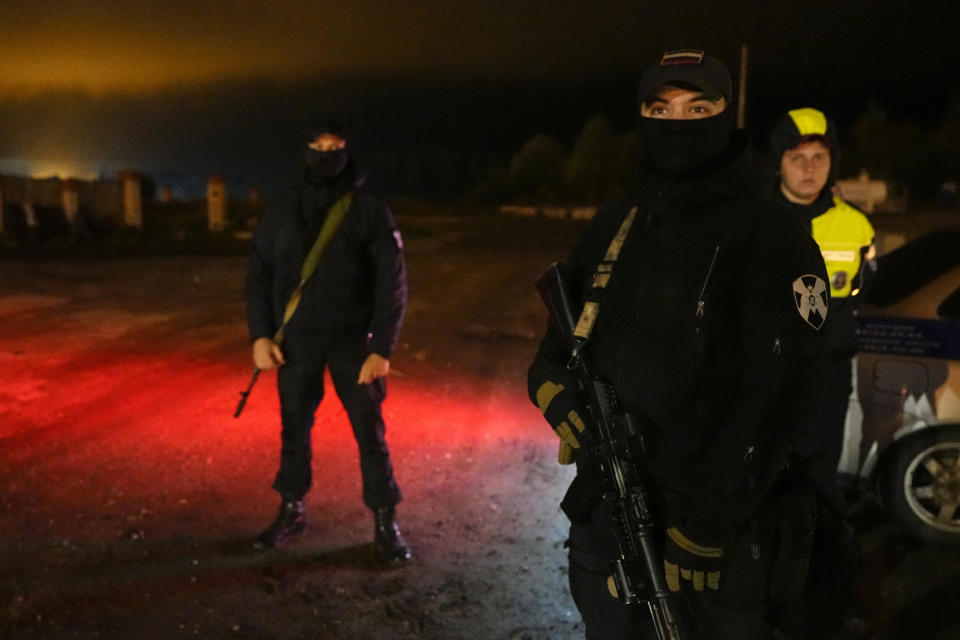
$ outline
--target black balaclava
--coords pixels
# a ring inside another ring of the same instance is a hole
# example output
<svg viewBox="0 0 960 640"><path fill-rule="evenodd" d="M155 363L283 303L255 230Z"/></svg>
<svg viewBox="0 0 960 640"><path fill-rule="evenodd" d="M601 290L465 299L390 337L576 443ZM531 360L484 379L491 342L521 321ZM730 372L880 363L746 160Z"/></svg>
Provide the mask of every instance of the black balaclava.
<svg viewBox="0 0 960 640"><path fill-rule="evenodd" d="M307 167L307 173L311 182L325 182L336 178L343 172L349 158L349 153L346 148L330 151L320 151L308 148L305 152L305 160Z"/></svg>
<svg viewBox="0 0 960 640"><path fill-rule="evenodd" d="M734 126L734 112L728 107L723 112L708 118L685 120L677 120L641 117L638 125L639 141L642 165L655 174L670 178L676 178L694 174L722 155L729 145Z"/></svg>
<svg viewBox="0 0 960 640"><path fill-rule="evenodd" d="M330 151L319 151L308 147L305 151L304 158L306 165L306 176L309 181L316 184L328 183L338 178L348 164L350 154L346 145L341 149ZM342 129L336 121L326 120L317 124L310 132L308 141L312 141L324 133L329 133L344 138Z"/></svg>
<svg viewBox="0 0 960 640"><path fill-rule="evenodd" d="M734 128L734 111L732 103L732 84L728 70L724 64L700 50L685 49L666 52L658 63L648 66L640 80L638 96L641 105L661 87L666 85L697 90L716 100L723 96L727 104L724 111L712 117L692 120L678 120L640 117L638 125L639 143L642 166L653 173L668 178L678 178L694 174L721 156L729 146Z"/></svg>

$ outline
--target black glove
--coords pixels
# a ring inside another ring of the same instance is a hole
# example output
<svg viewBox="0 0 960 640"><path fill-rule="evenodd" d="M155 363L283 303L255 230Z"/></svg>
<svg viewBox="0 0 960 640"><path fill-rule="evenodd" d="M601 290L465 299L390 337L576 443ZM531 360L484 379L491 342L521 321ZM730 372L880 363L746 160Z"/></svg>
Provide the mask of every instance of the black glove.
<svg viewBox="0 0 960 640"><path fill-rule="evenodd" d="M537 404L543 412L545 418L563 442L575 450L580 448L584 440L585 424L581 417L582 413L576 393L557 382L547 380L537 389L536 398Z"/></svg>
<svg viewBox="0 0 960 640"><path fill-rule="evenodd" d="M695 591L702 591L706 588L718 591L720 583L720 572L724 551L720 546L709 546L695 542L689 538L676 526L669 526L666 531L666 542L664 556L665 575L668 588L672 591L679 591L683 580L689 581Z"/></svg>

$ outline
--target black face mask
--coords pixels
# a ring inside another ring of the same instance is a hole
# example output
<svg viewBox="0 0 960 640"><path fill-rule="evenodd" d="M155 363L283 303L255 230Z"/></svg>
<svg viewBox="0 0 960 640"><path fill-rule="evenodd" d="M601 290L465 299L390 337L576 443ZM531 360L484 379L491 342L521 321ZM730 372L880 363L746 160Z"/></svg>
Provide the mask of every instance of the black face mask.
<svg viewBox="0 0 960 640"><path fill-rule="evenodd" d="M304 156L307 167L308 175L311 181L320 182L328 180L339 176L346 166L349 156L349 154L346 148L330 151L319 151L308 147Z"/></svg>
<svg viewBox="0 0 960 640"><path fill-rule="evenodd" d="M641 155L643 166L656 174L672 178L680 177L697 172L722 154L729 144L733 129L733 110L729 108L712 117L688 120L678 120L640 117L638 127Z"/></svg>

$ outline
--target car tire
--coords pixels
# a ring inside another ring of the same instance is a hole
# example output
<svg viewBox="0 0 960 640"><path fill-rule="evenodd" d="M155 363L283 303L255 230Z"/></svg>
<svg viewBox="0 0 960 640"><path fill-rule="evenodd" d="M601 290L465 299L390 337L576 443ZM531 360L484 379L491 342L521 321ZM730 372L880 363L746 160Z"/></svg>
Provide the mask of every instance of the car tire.
<svg viewBox="0 0 960 640"><path fill-rule="evenodd" d="M928 544L960 546L960 426L937 426L928 428L904 439L889 452L879 479L879 490L881 499L895 521L907 534Z"/></svg>

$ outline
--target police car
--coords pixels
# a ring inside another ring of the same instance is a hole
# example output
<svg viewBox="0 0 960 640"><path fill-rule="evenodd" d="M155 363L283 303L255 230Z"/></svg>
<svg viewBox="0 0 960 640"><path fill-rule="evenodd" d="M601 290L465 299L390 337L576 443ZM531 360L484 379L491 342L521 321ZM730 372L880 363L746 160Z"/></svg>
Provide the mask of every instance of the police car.
<svg viewBox="0 0 960 640"><path fill-rule="evenodd" d="M866 294L858 318L858 342L854 386L846 422L844 449L838 470L843 480L874 489L887 511L906 532L929 543L960 544L960 230L934 232L881 257L876 279Z"/></svg>

